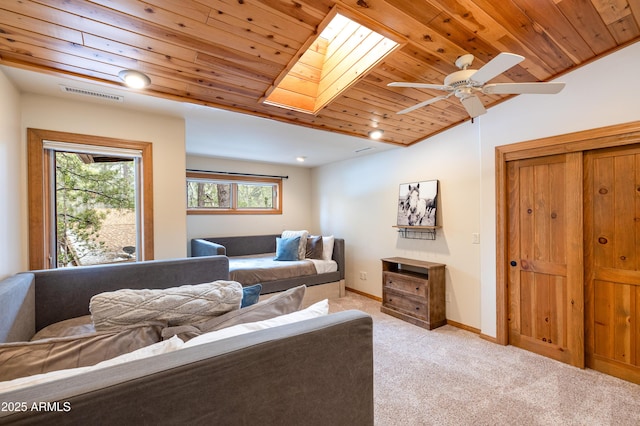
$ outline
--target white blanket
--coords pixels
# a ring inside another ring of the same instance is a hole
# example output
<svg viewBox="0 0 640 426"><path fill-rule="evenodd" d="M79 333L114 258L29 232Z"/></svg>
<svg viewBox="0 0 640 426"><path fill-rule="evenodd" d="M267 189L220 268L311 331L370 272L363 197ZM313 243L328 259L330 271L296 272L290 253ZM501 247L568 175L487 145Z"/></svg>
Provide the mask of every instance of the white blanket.
<svg viewBox="0 0 640 426"><path fill-rule="evenodd" d="M147 289L139 290L125 289L103 293L93 296L90 301L90 311L96 331L112 330L139 323L166 322L168 326L174 326L197 323L236 309L240 307L243 295L242 285L238 282L221 280L210 283L183 286L164 289Z"/></svg>

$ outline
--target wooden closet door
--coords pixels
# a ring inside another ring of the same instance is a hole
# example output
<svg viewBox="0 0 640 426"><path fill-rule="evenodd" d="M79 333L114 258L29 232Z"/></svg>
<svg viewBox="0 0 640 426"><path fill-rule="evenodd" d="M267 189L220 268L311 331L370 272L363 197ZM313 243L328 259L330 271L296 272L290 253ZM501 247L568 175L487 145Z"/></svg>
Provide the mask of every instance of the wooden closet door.
<svg viewBox="0 0 640 426"><path fill-rule="evenodd" d="M586 361L588 367L640 384L640 147L592 151L585 155L585 222L586 310Z"/></svg>
<svg viewBox="0 0 640 426"><path fill-rule="evenodd" d="M508 252L510 265L508 274L509 322L509 343L554 359L580 367L584 367L584 324L582 220L582 153L572 153L508 162Z"/></svg>

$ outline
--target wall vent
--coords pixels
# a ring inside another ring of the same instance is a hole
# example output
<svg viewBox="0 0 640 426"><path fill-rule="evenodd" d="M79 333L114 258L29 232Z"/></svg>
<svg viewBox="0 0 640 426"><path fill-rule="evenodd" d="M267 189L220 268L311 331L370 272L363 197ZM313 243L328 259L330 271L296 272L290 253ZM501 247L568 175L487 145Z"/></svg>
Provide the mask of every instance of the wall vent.
<svg viewBox="0 0 640 426"><path fill-rule="evenodd" d="M76 95L88 96L101 99L119 102L123 102L125 96L111 94L107 93L90 90L62 85L60 85L61 90L65 93L78 94Z"/></svg>

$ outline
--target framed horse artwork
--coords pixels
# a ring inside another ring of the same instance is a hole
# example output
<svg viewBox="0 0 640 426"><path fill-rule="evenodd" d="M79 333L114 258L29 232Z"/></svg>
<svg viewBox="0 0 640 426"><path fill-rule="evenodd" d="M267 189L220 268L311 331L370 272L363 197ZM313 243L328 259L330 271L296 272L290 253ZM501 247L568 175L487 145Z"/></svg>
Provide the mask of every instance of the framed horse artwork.
<svg viewBox="0 0 640 426"><path fill-rule="evenodd" d="M400 184L398 203L397 226L436 226L436 219L438 188L438 180L425 181Z"/></svg>

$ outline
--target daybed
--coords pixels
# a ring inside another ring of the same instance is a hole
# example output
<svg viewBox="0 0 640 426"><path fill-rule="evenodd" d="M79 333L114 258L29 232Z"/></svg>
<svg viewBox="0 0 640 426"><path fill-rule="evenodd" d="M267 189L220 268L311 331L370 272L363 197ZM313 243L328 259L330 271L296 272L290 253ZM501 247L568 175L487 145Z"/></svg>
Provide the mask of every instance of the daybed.
<svg viewBox="0 0 640 426"><path fill-rule="evenodd" d="M229 257L230 267L230 279L246 285L257 283L262 284L262 294L266 295L286 290L299 285L304 285L308 286L306 304L324 298L344 297L345 291L345 239L329 237L333 242L333 250L330 257L335 264L335 270L328 272L319 272L306 270L302 276L299 268L286 268L285 276L277 277L273 265L287 267L287 264L296 262L272 262L276 252L276 240L281 234L263 235L197 238L191 240L191 256L225 255ZM315 260L306 259L298 263L304 262L311 263ZM324 267L316 263L315 268Z"/></svg>
<svg viewBox="0 0 640 426"><path fill-rule="evenodd" d="M317 425L338 424L373 425L373 373L371 317L359 311L345 311L250 333L80 374L72 377L8 392L0 393L0 424L159 424L280 425L284 424ZM88 314L89 299L95 294L122 288L164 288L228 278L228 259L222 255L178 260L156 261L21 273L0 281L0 342L27 341L37 331L54 322Z"/></svg>

